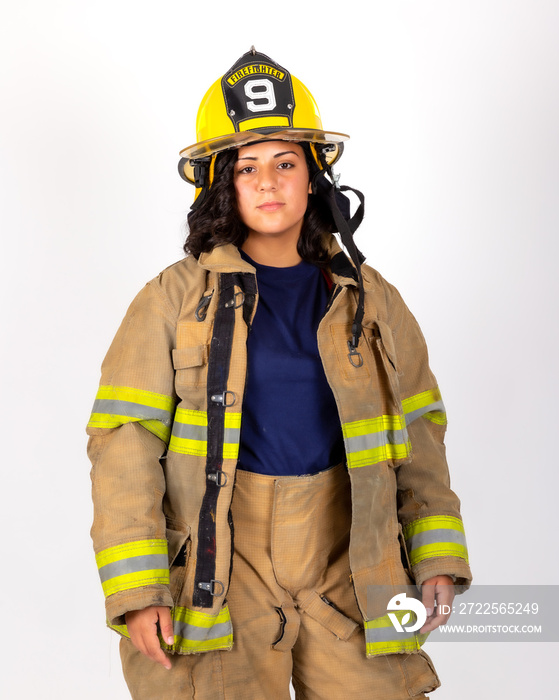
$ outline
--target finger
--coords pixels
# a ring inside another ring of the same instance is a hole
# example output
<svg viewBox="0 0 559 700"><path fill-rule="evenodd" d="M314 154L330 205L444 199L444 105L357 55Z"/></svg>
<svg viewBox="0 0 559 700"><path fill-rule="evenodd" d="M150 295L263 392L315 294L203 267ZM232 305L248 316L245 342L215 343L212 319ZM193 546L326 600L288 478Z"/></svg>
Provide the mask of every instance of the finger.
<svg viewBox="0 0 559 700"><path fill-rule="evenodd" d="M428 584L423 584L422 589L422 603L426 609L428 619L433 615L435 604L435 586Z"/></svg>
<svg viewBox="0 0 559 700"><path fill-rule="evenodd" d="M159 609L159 624L162 638L168 645L172 646L174 643L174 634L173 623L171 618L170 609L165 607Z"/></svg>
<svg viewBox="0 0 559 700"><path fill-rule="evenodd" d="M437 605L432 615L427 618L426 622L421 629L419 633L426 633L432 631L442 625L446 624L450 616L452 608L451 604L454 597L454 593L453 586L441 586L437 591L436 595Z"/></svg>
<svg viewBox="0 0 559 700"><path fill-rule="evenodd" d="M436 593L437 601L437 605L443 605L451 607L455 596L455 590L454 585L440 585L437 589Z"/></svg>
<svg viewBox="0 0 559 700"><path fill-rule="evenodd" d="M160 664L169 671L171 668L171 661L161 648L159 643L159 639L156 633L155 633L146 640L145 639L146 649L145 655L155 662Z"/></svg>

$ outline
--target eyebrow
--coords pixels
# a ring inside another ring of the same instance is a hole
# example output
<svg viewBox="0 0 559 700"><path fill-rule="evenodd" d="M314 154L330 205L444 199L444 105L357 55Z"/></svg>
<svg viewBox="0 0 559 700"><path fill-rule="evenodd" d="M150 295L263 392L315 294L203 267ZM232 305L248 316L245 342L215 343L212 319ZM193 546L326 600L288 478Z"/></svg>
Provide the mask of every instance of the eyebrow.
<svg viewBox="0 0 559 700"><path fill-rule="evenodd" d="M291 154L296 156L299 157L299 156L300 155L293 151L286 151L275 154L273 157L276 158ZM245 160L257 161L258 159L257 157L245 156L246 157L242 157L238 158L238 161Z"/></svg>

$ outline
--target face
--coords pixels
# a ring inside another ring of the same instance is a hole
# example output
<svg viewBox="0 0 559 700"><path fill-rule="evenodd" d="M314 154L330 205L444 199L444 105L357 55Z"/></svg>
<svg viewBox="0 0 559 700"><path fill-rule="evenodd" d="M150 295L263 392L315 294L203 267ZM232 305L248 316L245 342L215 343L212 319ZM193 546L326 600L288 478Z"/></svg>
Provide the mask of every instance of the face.
<svg viewBox="0 0 559 700"><path fill-rule="evenodd" d="M249 237L281 237L290 242L298 240L307 206L308 196L310 188L308 170L303 149L298 144L285 141L271 141L247 145L239 149L234 178L238 210L242 220L247 227Z"/></svg>

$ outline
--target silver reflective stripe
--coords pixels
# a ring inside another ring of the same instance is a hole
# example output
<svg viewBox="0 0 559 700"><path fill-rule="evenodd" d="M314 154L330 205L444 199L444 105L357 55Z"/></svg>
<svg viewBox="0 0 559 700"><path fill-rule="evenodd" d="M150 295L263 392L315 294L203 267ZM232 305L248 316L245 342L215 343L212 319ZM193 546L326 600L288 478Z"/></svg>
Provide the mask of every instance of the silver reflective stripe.
<svg viewBox="0 0 559 700"><path fill-rule="evenodd" d="M443 402L441 400L410 412L405 414L406 424L408 425L415 420L420 417L427 413L434 411L439 411L443 413L445 412L445 408Z"/></svg>
<svg viewBox="0 0 559 700"><path fill-rule="evenodd" d="M148 571L168 569L168 557L164 554L155 554L153 555L147 555L132 557L113 562L99 568L99 575L103 583L113 578L130 573L136 573L142 571Z"/></svg>
<svg viewBox="0 0 559 700"><path fill-rule="evenodd" d="M444 528L428 530L415 534L406 540L407 547L410 552L418 548L426 545L450 542L456 543L466 547L466 541L464 533L456 529Z"/></svg>
<svg viewBox="0 0 559 700"><path fill-rule="evenodd" d="M407 431L403 428L398 430L393 430L370 433L364 435L347 437L345 438L346 452L351 453L358 452L381 447L387 444L401 445L407 443L408 439Z"/></svg>
<svg viewBox="0 0 559 700"><path fill-rule="evenodd" d="M201 641L209 639L217 639L230 635L232 631L232 626L230 621L222 623L216 623L209 627L202 627L175 620L173 625L175 636L181 637L186 640Z"/></svg>
<svg viewBox="0 0 559 700"><path fill-rule="evenodd" d="M174 422L172 433L175 437L199 441L207 442L207 427L201 425L189 424L176 421Z"/></svg>
<svg viewBox="0 0 559 700"><path fill-rule="evenodd" d="M187 439L205 442L207 441L207 426L185 423L178 421L174 422L172 433L176 438ZM224 443L238 443L240 440L240 429L236 428L224 428Z"/></svg>
<svg viewBox="0 0 559 700"><path fill-rule="evenodd" d="M124 416L145 420L158 420L165 424L170 424L172 417L170 412L166 410L131 402L120 400L96 399L93 408L92 412L107 415Z"/></svg>
<svg viewBox="0 0 559 700"><path fill-rule="evenodd" d="M227 443L235 444L240 442L240 428L224 428L224 442Z"/></svg>
<svg viewBox="0 0 559 700"><path fill-rule="evenodd" d="M390 622L388 627L373 627L375 628L366 627L365 630L366 641L368 644L375 643L379 643L393 641L403 641L409 639L413 639L415 635L413 632L408 633L404 632L398 632Z"/></svg>

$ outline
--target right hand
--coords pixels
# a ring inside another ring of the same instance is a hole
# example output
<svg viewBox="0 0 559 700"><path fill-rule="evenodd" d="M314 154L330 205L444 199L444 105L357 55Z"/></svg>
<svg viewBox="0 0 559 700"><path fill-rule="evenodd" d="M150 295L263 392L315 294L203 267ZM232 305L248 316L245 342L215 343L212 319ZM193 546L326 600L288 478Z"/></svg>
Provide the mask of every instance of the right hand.
<svg viewBox="0 0 559 700"><path fill-rule="evenodd" d="M132 643L140 652L152 660L164 666L167 670L171 670L171 661L161 648L158 636L158 624L163 638L167 644L172 645L174 641L173 626L170 613L170 608L153 606L141 610L126 612L125 619Z"/></svg>

